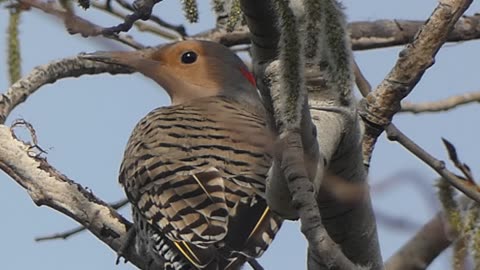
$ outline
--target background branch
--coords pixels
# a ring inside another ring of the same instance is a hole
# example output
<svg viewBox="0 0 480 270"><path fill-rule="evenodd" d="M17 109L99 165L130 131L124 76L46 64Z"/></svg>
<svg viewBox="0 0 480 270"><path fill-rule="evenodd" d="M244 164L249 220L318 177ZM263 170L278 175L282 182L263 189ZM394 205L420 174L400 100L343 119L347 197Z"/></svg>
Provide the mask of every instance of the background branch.
<svg viewBox="0 0 480 270"><path fill-rule="evenodd" d="M392 20L385 19L373 21L361 21L351 22L346 25L350 34L351 44L353 50L367 50L384 48L408 44L413 41L415 35L425 23L424 21L414 20L406 20L398 19ZM480 14L475 14L471 16L464 16L459 19L452 30L447 36L446 42L458 42L480 39ZM250 34L248 29L243 27L237 29L232 32L228 32L224 29L215 28L211 30L200 33L194 36L204 38L218 42L227 46L241 45L250 43Z"/></svg>
<svg viewBox="0 0 480 270"><path fill-rule="evenodd" d="M406 20L397 19L395 20L387 20L365 21L353 22L349 24L349 31L351 34L352 44L353 50L363 50L381 48L407 44L413 41L415 35L425 23L424 21ZM459 18L452 30L447 35L446 42L455 42L472 40L480 38L480 14L475 14L472 16L464 16Z"/></svg>
<svg viewBox="0 0 480 270"><path fill-rule="evenodd" d="M437 112L450 110L462 105L470 104L471 103L480 102L480 91L472 92L450 97L442 100L429 102L419 103L406 102L402 102L402 107L401 112L421 113L430 112Z"/></svg>
<svg viewBox="0 0 480 270"><path fill-rule="evenodd" d="M447 248L449 247L452 242L449 238L446 232L448 224L446 224L442 213L438 213L427 223L402 247L386 261L385 266L386 270L417 270L426 269L437 256Z"/></svg>

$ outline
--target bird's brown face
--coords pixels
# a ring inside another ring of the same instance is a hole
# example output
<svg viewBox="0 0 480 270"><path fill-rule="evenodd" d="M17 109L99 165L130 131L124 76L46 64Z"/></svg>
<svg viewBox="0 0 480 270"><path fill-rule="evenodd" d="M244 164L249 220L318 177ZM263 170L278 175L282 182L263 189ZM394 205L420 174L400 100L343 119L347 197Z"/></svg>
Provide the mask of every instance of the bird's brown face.
<svg viewBox="0 0 480 270"><path fill-rule="evenodd" d="M128 52L100 52L81 56L93 60L124 65L131 67L154 80L168 92L174 104L179 104L195 98L220 95L236 95L238 91L251 92L256 91L254 78L240 59L226 47L216 43L204 41L195 41L191 40L174 43L157 48Z"/></svg>

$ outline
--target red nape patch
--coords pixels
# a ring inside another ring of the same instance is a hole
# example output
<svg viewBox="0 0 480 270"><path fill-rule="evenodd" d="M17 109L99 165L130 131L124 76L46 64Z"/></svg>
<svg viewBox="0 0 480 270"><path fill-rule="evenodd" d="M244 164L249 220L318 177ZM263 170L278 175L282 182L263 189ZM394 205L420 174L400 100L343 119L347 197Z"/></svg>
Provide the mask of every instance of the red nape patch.
<svg viewBox="0 0 480 270"><path fill-rule="evenodd" d="M254 75L250 72L244 68L240 68L240 70L243 76L248 79L251 84L255 87L256 87L256 81Z"/></svg>

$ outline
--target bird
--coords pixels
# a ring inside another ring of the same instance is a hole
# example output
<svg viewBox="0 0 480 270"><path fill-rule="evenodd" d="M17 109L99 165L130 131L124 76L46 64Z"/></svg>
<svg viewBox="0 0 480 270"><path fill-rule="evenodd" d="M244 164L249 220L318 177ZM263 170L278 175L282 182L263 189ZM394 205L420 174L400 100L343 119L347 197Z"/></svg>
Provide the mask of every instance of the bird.
<svg viewBox="0 0 480 270"><path fill-rule="evenodd" d="M247 260L260 257L268 247L281 227L283 220L268 207L265 197L266 181L272 161L274 136L267 123L267 116L256 86L255 78L240 58L228 48L215 42L195 40L185 40L160 46L134 51L98 52L81 55L84 59L126 66L153 80L166 91L171 100L171 105L157 108L145 116L135 127L127 144L120 169L119 180L132 206L133 226L135 233L135 247L138 253L154 260L164 262L165 269L183 270L192 269L239 269Z"/></svg>

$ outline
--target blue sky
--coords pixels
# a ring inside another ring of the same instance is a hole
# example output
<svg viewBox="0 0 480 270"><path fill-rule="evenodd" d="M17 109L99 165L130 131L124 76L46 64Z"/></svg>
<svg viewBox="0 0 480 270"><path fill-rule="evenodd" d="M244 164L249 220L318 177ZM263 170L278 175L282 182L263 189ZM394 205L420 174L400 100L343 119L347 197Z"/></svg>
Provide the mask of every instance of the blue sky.
<svg viewBox="0 0 480 270"><path fill-rule="evenodd" d="M63 80L44 87L16 109L8 120L8 124L19 117L29 121L36 129L40 145L48 151L47 160L65 174L93 191L98 196L107 201L116 201L124 195L116 179L125 144L135 123L153 108L169 104L167 96L155 83L138 75L124 75L120 76L98 75ZM2 214L0 257L3 269L135 269L131 264L115 265L115 253L88 233L79 234L66 241L34 242L34 237L70 229L77 225L72 220L48 208L35 206L22 188L1 171L0 176L0 210ZM373 194L374 206L378 211L423 224L434 214L432 196L435 173L396 143L389 142L383 135L376 147L369 176L371 185L387 179L398 179L398 183L383 191ZM479 127L473 116L480 112L478 103L442 113L415 115L405 114L396 116L394 120L398 127L436 157L448 160L440 139L444 137L454 143L462 160L471 166L475 175L480 175L478 153L480 149L478 142ZM21 14L22 70L24 75L37 65L86 51L104 50L123 47L98 38L84 38L68 35L62 25L48 15L37 11ZM480 46L479 41L445 45L437 56L435 65L427 71L423 79L407 99L411 101L429 101L479 89L478 63ZM438 3L433 0L416 1L349 0L344 2L349 21L384 19L426 19ZM270 249L260 261L266 269L301 269L305 264L306 245L297 222L287 222ZM401 47L357 52L354 55L367 78L374 87L384 78L394 64ZM414 233L395 229L380 222L379 231L382 250L385 260ZM158 4L155 10L157 15L171 22L183 22L183 17L177 1L168 0ZM186 26L191 34L207 29L214 24L205 0L200 9L200 23ZM81 11L79 15L86 15L103 25L112 25L118 22L100 13ZM133 31L132 34L145 44L154 45L165 41L148 34ZM0 86L3 92L8 88L7 68L3 63L0 67ZM8 11L1 9L0 14L0 29L5 33L7 27ZM447 259L438 259L432 269L447 269ZM6 55L5 40L0 45L0 62L5 63ZM480 4L476 1L466 13L470 15L480 10ZM413 183L424 183L431 192L422 191ZM128 216L130 211L126 208L121 212Z"/></svg>

